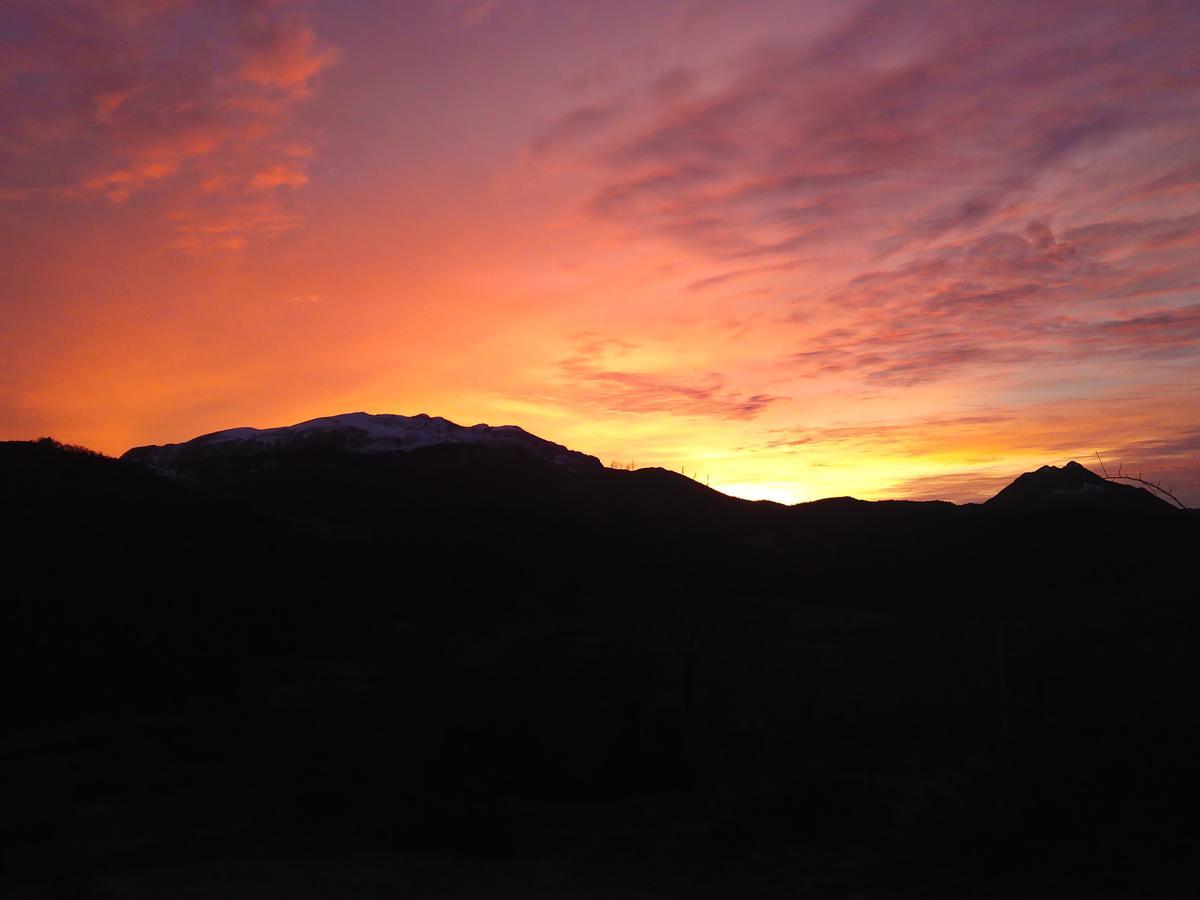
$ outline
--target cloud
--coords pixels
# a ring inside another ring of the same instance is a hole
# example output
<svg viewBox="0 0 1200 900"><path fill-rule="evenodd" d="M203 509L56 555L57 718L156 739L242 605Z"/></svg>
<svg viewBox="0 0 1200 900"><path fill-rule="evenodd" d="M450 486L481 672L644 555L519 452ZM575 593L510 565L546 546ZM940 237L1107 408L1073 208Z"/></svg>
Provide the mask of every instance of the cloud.
<svg viewBox="0 0 1200 900"><path fill-rule="evenodd" d="M273 190L280 187L300 187L308 183L308 174L303 162L290 161L285 163L275 163L256 173L249 180L246 190L251 193L257 193Z"/></svg>
<svg viewBox="0 0 1200 900"><path fill-rule="evenodd" d="M893 489L895 498L917 501L931 501L938 500L962 503L976 503L985 501L1007 486L1020 473L998 474L993 472L949 471L944 473L919 476L899 482Z"/></svg>
<svg viewBox="0 0 1200 900"><path fill-rule="evenodd" d="M14 187L0 187L0 202L20 202L31 198L36 193L32 188Z"/></svg>
<svg viewBox="0 0 1200 900"><path fill-rule="evenodd" d="M569 407L635 413L714 417L723 419L746 420L755 418L773 404L786 398L765 393L744 392L728 389L724 375L718 372L695 372L683 370L648 371L630 366L627 357L638 348L629 342L589 334L576 337L573 355L559 361L557 376L553 384L543 390L544 397Z"/></svg>
<svg viewBox="0 0 1200 900"><path fill-rule="evenodd" d="M474 0L460 14L459 21L461 26L466 29L478 27L486 23L504 4L504 0Z"/></svg>
<svg viewBox="0 0 1200 900"><path fill-rule="evenodd" d="M240 50L241 59L238 74L240 78L258 86L279 90L292 97L300 98L307 97L311 80L323 70L335 64L341 55L338 49L322 45L304 14L293 12L281 16L260 12L251 16L243 23Z"/></svg>
<svg viewBox="0 0 1200 900"><path fill-rule="evenodd" d="M613 125L625 111L621 104L613 102L583 106L570 110L548 126L530 145L531 154L536 158L543 158L576 147Z"/></svg>
<svg viewBox="0 0 1200 900"><path fill-rule="evenodd" d="M1101 320L1093 322L1062 321L1045 326L1055 337L1069 341L1072 347L1079 353L1112 355L1117 354L1137 356L1143 358L1191 355L1200 344L1200 304L1185 307L1159 310L1127 318Z"/></svg>
<svg viewBox="0 0 1200 900"><path fill-rule="evenodd" d="M757 451L807 447L833 447L845 452L867 449L892 455L923 456L963 438L987 430L992 431L1009 428L1016 419L1014 413L992 410L956 416L928 417L903 421L875 421L849 425L840 425L770 429L760 441L738 448L747 451Z"/></svg>
<svg viewBox="0 0 1200 900"><path fill-rule="evenodd" d="M1171 435L1141 440L1114 447L1101 455L1110 473L1117 469L1160 485L1190 506L1200 507L1200 467L1196 464L1200 456L1200 426Z"/></svg>
<svg viewBox="0 0 1200 900"><path fill-rule="evenodd" d="M8 79L0 79L0 111L14 126L15 137L0 145L0 182L29 184L29 190L76 202L104 201L121 204L148 192L163 195L166 207L194 207L197 193L226 195L226 210L212 207L216 226L240 203L236 196L246 192L267 195L306 184L309 153L294 152L308 143L290 115L295 106L311 94L315 79L337 61L339 52L318 38L302 5L289 0L212 4L189 0L85 0L67 5L19 1L12 6L16 50L6 54ZM174 244L188 243L193 232L183 232ZM245 240L227 240L221 246L242 246ZM263 234L278 233L272 225Z"/></svg>
<svg viewBox="0 0 1200 900"><path fill-rule="evenodd" d="M875 3L822 45L799 51L762 52L731 84L689 102L669 104L643 118L643 124L604 137L596 157L609 182L596 196L620 193L648 181L677 188L637 207L592 203L600 214L638 217L648 226L686 235L678 215L727 220L727 235L752 235L758 252L771 252L789 232L771 233L763 213L820 202L837 208L873 239L890 239L899 224L916 241L982 222L1028 191L1045 172L1126 134L1179 124L1188 113L1179 96L1195 86L1182 71L1164 72L1162 53L1180 69L1190 51L1179 35L1163 44L1163 33L1179 24L1164 14L1136 33L1120 18L1109 22L1064 3L1061 15L1037 14L1030 3L1002 13L981 7L930 24L925 3ZM672 176L700 168L711 174L704 184ZM897 54L902 40L912 40L899 62L888 65L872 58ZM825 237L802 230L790 235L803 242ZM745 253L743 240L736 240L729 252ZM1184 16L1184 33L1198 29Z"/></svg>
<svg viewBox="0 0 1200 900"><path fill-rule="evenodd" d="M1194 305L1176 305L1200 284L1200 235L1193 217L1145 222L1106 222L1068 231L1061 240L1041 221L1031 221L1019 232L991 232L917 253L899 267L864 272L848 280L825 299L840 318L837 326L807 337L791 362L807 373L852 373L865 381L911 385L944 379L966 368L974 372L1039 363L1047 365L1098 358L1134 360L1193 352L1200 346ZM1114 304L1125 315L1112 316Z"/></svg>
<svg viewBox="0 0 1200 900"><path fill-rule="evenodd" d="M177 212L172 219L175 235L169 246L174 249L195 252L219 250L230 251L243 250L253 238L271 238L300 227L304 222L300 216L281 207L272 197L260 195L254 199L231 205L220 203L217 209L207 208Z"/></svg>

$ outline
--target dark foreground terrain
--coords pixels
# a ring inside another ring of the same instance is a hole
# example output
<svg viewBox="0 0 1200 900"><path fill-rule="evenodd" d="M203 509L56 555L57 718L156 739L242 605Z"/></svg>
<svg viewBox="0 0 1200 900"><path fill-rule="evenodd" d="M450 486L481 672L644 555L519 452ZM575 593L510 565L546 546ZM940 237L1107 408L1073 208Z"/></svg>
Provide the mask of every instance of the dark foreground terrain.
<svg viewBox="0 0 1200 900"><path fill-rule="evenodd" d="M112 459L46 442L0 444L0 507L6 520L0 745L0 898L712 897L915 898L1192 897L1200 854L1198 517L1073 467L1041 470L982 506L829 500L790 508L733 500L664 470L621 471L529 453L519 445L456 443L364 455L335 439Z"/></svg>

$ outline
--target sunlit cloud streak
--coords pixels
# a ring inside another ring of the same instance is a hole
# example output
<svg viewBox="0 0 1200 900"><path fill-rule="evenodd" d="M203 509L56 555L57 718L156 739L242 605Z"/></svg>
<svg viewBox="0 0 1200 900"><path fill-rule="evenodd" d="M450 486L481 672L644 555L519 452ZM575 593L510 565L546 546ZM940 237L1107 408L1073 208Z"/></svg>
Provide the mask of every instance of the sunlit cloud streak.
<svg viewBox="0 0 1200 900"><path fill-rule="evenodd" d="M542 387L540 397L575 408L656 414L660 416L694 416L741 420L754 419L774 403L785 398L763 393L746 394L729 388L721 372L669 371L643 371L633 367L624 357L637 347L629 342L602 338L592 335L578 338L572 355L557 362L558 377L549 388Z"/></svg>

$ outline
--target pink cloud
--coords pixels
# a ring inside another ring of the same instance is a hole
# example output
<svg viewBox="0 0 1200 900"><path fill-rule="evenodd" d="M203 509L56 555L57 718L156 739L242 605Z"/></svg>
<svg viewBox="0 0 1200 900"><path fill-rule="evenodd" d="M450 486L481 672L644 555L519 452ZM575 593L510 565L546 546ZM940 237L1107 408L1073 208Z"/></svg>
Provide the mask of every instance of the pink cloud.
<svg viewBox="0 0 1200 900"><path fill-rule="evenodd" d="M68 6L21 2L14 7L23 38L11 68L27 77L22 89L0 80L0 110L20 124L19 135L0 147L0 180L81 202L97 198L120 204L148 191L165 194L168 208L196 209L197 194L226 195L225 209L206 204L219 230L231 214L248 225L254 220L236 214L238 192L266 193L307 184L311 142L295 125L290 110L311 93L314 78L335 63L339 53L319 40L304 9L291 0L267 3L210 4L189 0L125 0L116 4L90 0ZM237 239L222 240L220 247L241 248L252 234L243 227ZM273 222L286 214L282 212L265 220L262 237L278 232ZM194 243L195 223L171 245Z"/></svg>
<svg viewBox="0 0 1200 900"><path fill-rule="evenodd" d="M595 215L688 243L715 257L775 256L856 245L864 256L879 256L996 226L1016 203L1036 202L1048 193L1042 185L1117 146L1130 145L1130 158L1113 157L1121 177L1104 187L1109 194L1154 183L1182 165L1198 163L1194 50L1200 23L1182 7L1142 1L1101 8L1087 3L975 5L938 15L924 3L882 0L863 5L841 29L814 47L762 50L726 85L667 103L648 90L637 117L614 117L603 100L566 112L533 143L538 151L557 150L591 166L601 181L588 206Z"/></svg>
<svg viewBox="0 0 1200 900"><path fill-rule="evenodd" d="M247 186L247 191L253 193L273 190L280 187L287 187L296 188L307 184L309 179L303 163L289 162L273 164L253 175Z"/></svg>
<svg viewBox="0 0 1200 900"><path fill-rule="evenodd" d="M238 73L241 78L259 86L278 89L299 98L307 95L310 81L323 70L335 64L341 54L337 49L322 45L313 29L302 14L270 15L260 13L247 19L241 44L241 63Z"/></svg>
<svg viewBox="0 0 1200 900"><path fill-rule="evenodd" d="M254 199L232 205L221 205L218 209L204 208L178 212L173 218L175 237L169 245L176 249L197 252L213 250L242 250L254 238L270 238L299 227L304 222L300 216L287 210L269 195L263 194Z"/></svg>
<svg viewBox="0 0 1200 900"><path fill-rule="evenodd" d="M783 398L766 393L750 393L729 389L724 376L718 372L664 371L643 371L623 365L620 358L636 347L630 342L587 335L576 339L575 353L558 364L560 378L542 392L558 402L610 411L708 417L742 420L752 419Z"/></svg>

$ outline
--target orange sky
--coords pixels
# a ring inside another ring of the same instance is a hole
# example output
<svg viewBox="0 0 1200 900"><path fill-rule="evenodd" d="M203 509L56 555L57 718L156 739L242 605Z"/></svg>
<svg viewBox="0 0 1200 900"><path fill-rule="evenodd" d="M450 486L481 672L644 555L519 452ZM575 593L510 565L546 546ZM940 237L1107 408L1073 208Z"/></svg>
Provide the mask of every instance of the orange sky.
<svg viewBox="0 0 1200 900"><path fill-rule="evenodd" d="M1173 2L1062 3L814 2L439 0L413 3L155 0L9 0L0 7L0 439L51 436L111 453L239 425L273 426L353 410L441 415L461 423L511 423L607 460L682 468L733 494L793 501L839 494L979 499L1030 466L1105 455L1170 483L1194 504L1200 497L1200 8Z"/></svg>

